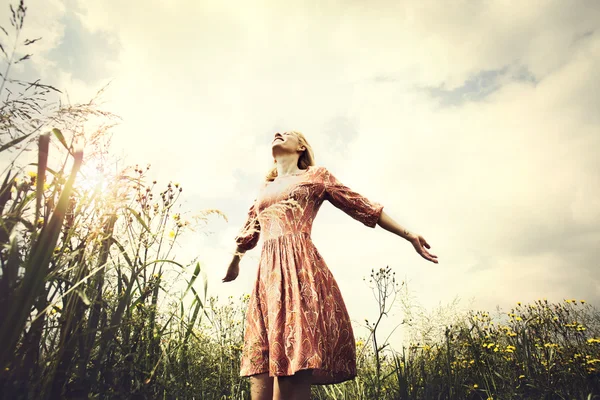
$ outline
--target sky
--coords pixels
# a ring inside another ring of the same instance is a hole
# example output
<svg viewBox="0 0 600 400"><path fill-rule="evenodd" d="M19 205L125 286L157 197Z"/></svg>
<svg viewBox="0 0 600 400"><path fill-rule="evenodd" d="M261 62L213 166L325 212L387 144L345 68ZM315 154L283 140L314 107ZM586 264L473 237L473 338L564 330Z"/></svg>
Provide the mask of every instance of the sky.
<svg viewBox="0 0 600 400"><path fill-rule="evenodd" d="M131 164L152 164L151 175L160 182L177 181L184 187L184 207L192 214L205 209L220 209L229 219L212 218L204 231L182 237L175 250L181 263L198 256L207 274L209 294L225 297L250 292L256 275L261 245L245 255L237 281L221 284L235 246L233 241L272 161L270 143L275 132L289 130L303 131L315 151L317 165L325 166L344 184L384 206L385 211L406 228L425 237L440 262L436 265L421 258L407 241L384 230L367 228L326 202L313 225L312 238L338 282L359 336L361 320L376 318L377 307L364 280L373 268L391 267L407 284L415 302L430 312L457 299L462 309L507 311L519 301L582 299L600 306L600 184L600 3L594 0L554 1L328 1L127 1L30 0L23 37L43 37L35 45L31 62L14 70L15 77L36 76L62 90L72 103L86 102L110 81L101 106L123 118L113 132L111 152ZM396 309L385 322L388 330L403 319L401 309ZM403 334L401 328L391 340L399 344Z"/></svg>

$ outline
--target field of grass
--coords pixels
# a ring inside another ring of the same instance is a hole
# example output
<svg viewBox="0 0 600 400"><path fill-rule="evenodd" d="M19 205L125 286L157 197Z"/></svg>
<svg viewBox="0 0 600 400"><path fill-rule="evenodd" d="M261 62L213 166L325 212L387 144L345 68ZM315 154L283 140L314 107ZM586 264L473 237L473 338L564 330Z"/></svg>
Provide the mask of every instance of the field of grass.
<svg viewBox="0 0 600 400"><path fill-rule="evenodd" d="M75 105L50 104L46 102L58 89L43 84L9 79L10 65L27 61L20 48L35 43L19 36L27 13L22 1L11 7L11 25L1 42L7 65L0 90L0 154L6 162L0 181L0 399L249 399L249 381L238 377L247 295L238 299L210 296L202 266L196 262L184 266L172 258L173 247L182 233L202 229L209 214L221 215L217 210L206 210L191 219L179 210L184 188L174 182L158 182L148 179L150 166L127 166L104 180L107 155L105 144L117 116L99 109L95 102ZM494 317L482 310L455 316L442 331L424 330L417 320L410 328L412 341L400 349L392 349L380 333L380 326L404 288L389 268L373 268L368 284L375 296L380 318L365 323L371 335L357 340L359 376L354 380L338 385L313 388L314 399L600 399L600 313L582 299L568 299L556 304L542 299L530 304L515 304L515 308Z"/></svg>

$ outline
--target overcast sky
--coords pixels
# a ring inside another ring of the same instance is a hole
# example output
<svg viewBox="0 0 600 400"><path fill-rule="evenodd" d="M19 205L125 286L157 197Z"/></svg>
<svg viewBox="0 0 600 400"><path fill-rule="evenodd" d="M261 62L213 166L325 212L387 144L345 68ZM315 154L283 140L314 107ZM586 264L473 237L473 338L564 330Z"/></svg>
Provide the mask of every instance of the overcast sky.
<svg viewBox="0 0 600 400"><path fill-rule="evenodd" d="M506 310L518 301L581 299L599 305L600 183L600 2L596 1L293 1L92 1L28 0L25 37L42 37L27 68L15 70L15 74L33 74L69 93L71 102L87 101L110 80L103 107L124 118L113 137L112 150L132 164L153 164L152 174L161 182L181 181L186 207L192 213L209 208L221 209L230 220L211 219L209 235L187 235L177 248L177 257L182 263L198 255L207 270L209 293L225 296L249 292L255 278L261 243L242 260L240 278L229 284L220 283L234 248L233 240L271 162L270 143L276 131L301 130L312 144L318 165L326 166L341 182L382 205L401 225L427 238L440 262L437 266L422 259L408 242L379 228L369 229L326 202L313 226L313 240L337 279L353 320L373 319L377 306L363 280L373 268L389 266L407 281L418 302L430 310L459 296L462 306L492 311L497 305ZM388 325L403 318L397 312Z"/></svg>

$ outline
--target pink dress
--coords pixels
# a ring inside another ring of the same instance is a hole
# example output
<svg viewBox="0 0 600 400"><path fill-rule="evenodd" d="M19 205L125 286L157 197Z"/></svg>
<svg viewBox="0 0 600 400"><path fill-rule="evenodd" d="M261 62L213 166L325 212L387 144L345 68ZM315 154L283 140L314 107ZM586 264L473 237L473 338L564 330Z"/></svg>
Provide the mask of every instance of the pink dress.
<svg viewBox="0 0 600 400"><path fill-rule="evenodd" d="M265 183L253 205L249 209L247 221L236 239L237 246L247 251L255 247L261 234L263 241L257 278L248 304L240 376L248 376L268 372L270 376L288 376L305 369L313 369L313 384L328 384L346 381L356 376L356 358L355 341L351 324L340 290L332 274L311 240L311 230L313 221L324 200L328 200L335 206L369 227L375 227L383 208L379 203L372 202L342 184L324 167L311 166L300 176L293 177L288 187L276 194L269 194L269 182Z"/></svg>

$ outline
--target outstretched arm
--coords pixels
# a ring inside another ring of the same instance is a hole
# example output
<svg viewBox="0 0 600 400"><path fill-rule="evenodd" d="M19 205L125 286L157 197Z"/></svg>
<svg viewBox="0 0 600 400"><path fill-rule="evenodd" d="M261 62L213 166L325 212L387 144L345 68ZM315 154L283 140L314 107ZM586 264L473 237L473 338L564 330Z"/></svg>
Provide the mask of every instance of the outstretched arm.
<svg viewBox="0 0 600 400"><path fill-rule="evenodd" d="M384 211L382 211L379 219L376 224L382 227L382 228L403 238L409 241L420 255L427 260L436 263L438 263L437 257L426 250L430 248L430 246L422 236L410 232L395 221Z"/></svg>
<svg viewBox="0 0 600 400"><path fill-rule="evenodd" d="M222 280L224 282L228 282L236 279L239 273L239 263L245 252L254 248L259 240L260 232L260 225L257 218L256 205L256 199L250 208L249 207L247 218L243 228L235 239L237 245L236 249L225 276Z"/></svg>

